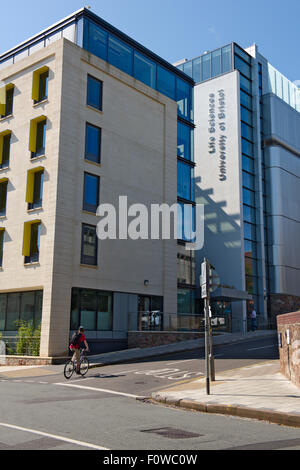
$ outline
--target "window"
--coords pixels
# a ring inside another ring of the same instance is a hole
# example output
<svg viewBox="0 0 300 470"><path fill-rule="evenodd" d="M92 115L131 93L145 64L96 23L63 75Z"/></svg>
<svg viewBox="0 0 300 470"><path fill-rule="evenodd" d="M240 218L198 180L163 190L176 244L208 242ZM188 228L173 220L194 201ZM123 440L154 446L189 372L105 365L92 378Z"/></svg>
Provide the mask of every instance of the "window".
<svg viewBox="0 0 300 470"><path fill-rule="evenodd" d="M248 140L253 141L253 131L252 127L251 127L243 122L241 124L241 131L242 137L246 138Z"/></svg>
<svg viewBox="0 0 300 470"><path fill-rule="evenodd" d="M111 331L113 327L113 294L109 292L85 289L73 288L72 291L71 316L71 323L70 330L77 330L80 325L83 325L86 331L92 330L105 331Z"/></svg>
<svg viewBox="0 0 300 470"><path fill-rule="evenodd" d="M85 159L96 163L100 163L101 147L101 129L91 124L87 123L86 126L86 130L85 153Z"/></svg>
<svg viewBox="0 0 300 470"><path fill-rule="evenodd" d="M240 93L241 99L241 105L242 105L251 110L252 108L252 100L251 96L250 96L242 90L241 91L241 95Z"/></svg>
<svg viewBox="0 0 300 470"><path fill-rule="evenodd" d="M96 227L94 226L83 224L82 227L82 235L81 258L81 264L91 265L93 266L97 266L97 249L98 241L96 231Z"/></svg>
<svg viewBox="0 0 300 470"><path fill-rule="evenodd" d="M40 244L41 220L34 220L34 221L26 222L24 225L23 249L23 255L25 258L25 264L33 263L39 261Z"/></svg>
<svg viewBox="0 0 300 470"><path fill-rule="evenodd" d="M1 179L0 180L0 216L2 216L2 217L6 215L7 195L8 180L7 178L3 178Z"/></svg>
<svg viewBox="0 0 300 470"><path fill-rule="evenodd" d="M41 324L43 291L32 291L30 292L21 292L4 294L0 294L0 331L17 331L17 323L21 320L31 322L35 329Z"/></svg>
<svg viewBox="0 0 300 470"><path fill-rule="evenodd" d="M183 158L187 160L192 161L194 160L193 149L194 149L193 142L193 128L190 127L178 121L178 125L177 148L177 156Z"/></svg>
<svg viewBox="0 0 300 470"><path fill-rule="evenodd" d="M108 36L107 32L91 21L85 21L84 44L84 48L90 51L91 53L104 60L107 61L107 50Z"/></svg>
<svg viewBox="0 0 300 470"><path fill-rule="evenodd" d="M14 89L14 85L12 84L8 84L0 89L0 116L2 117L6 117L12 115L13 111L13 103Z"/></svg>
<svg viewBox="0 0 300 470"><path fill-rule="evenodd" d="M34 209L42 207L43 191L44 173L44 167L38 167L28 171L27 182L26 201L28 204L28 209Z"/></svg>
<svg viewBox="0 0 300 470"><path fill-rule="evenodd" d="M147 58L143 55L135 51L134 56L134 77L149 86L149 87L156 88L156 64Z"/></svg>
<svg viewBox="0 0 300 470"><path fill-rule="evenodd" d="M89 75L88 74L87 83L87 105L91 106L101 111L102 109L102 101L103 87L103 83L99 80Z"/></svg>
<svg viewBox="0 0 300 470"><path fill-rule="evenodd" d="M124 43L113 36L109 36L108 49L108 62L130 75L134 74L133 73L133 49Z"/></svg>
<svg viewBox="0 0 300 470"><path fill-rule="evenodd" d="M183 118L189 121L193 119L193 89L191 85L177 77L176 82L176 96L178 115Z"/></svg>
<svg viewBox="0 0 300 470"><path fill-rule="evenodd" d="M6 168L9 166L10 154L10 153L11 131L5 131L1 133L0 134L0 168Z"/></svg>
<svg viewBox="0 0 300 470"><path fill-rule="evenodd" d="M4 240L4 236L5 230L2 226L0 229L0 267L2 267L3 261L3 254ZM0 325L0 329L1 331L1 327Z"/></svg>
<svg viewBox="0 0 300 470"><path fill-rule="evenodd" d="M188 200L194 201L194 195L193 172L193 168L189 165L183 162L179 161L178 160L178 165L177 169L178 177L177 179L178 183L178 197Z"/></svg>
<svg viewBox="0 0 300 470"><path fill-rule="evenodd" d="M235 56L235 68L239 70L243 75L250 79L251 79L251 69L250 65L245 62L237 56Z"/></svg>
<svg viewBox="0 0 300 470"><path fill-rule="evenodd" d="M159 66L157 66L157 90L170 98L174 100L175 98L175 78L174 74Z"/></svg>
<svg viewBox="0 0 300 470"><path fill-rule="evenodd" d="M233 46L229 45L222 48L222 72L224 73L228 72L232 70L232 47Z"/></svg>
<svg viewBox="0 0 300 470"><path fill-rule="evenodd" d="M29 149L31 152L31 158L39 157L45 155L46 128L47 118L44 116L41 116L30 121L30 134Z"/></svg>
<svg viewBox="0 0 300 470"><path fill-rule="evenodd" d="M211 78L211 54L209 53L202 56L202 77L203 81L207 80Z"/></svg>
<svg viewBox="0 0 300 470"><path fill-rule="evenodd" d="M212 77L214 77L219 75L222 73L221 66L221 49L215 50L217 51L212 52Z"/></svg>
<svg viewBox="0 0 300 470"><path fill-rule="evenodd" d="M96 213L99 202L99 193L100 179L98 176L92 175L88 173L84 173L84 190L83 205L83 209L89 212Z"/></svg>
<svg viewBox="0 0 300 470"><path fill-rule="evenodd" d="M33 72L32 98L34 101L34 103L38 103L48 98L48 87L49 71L49 67L45 66Z"/></svg>

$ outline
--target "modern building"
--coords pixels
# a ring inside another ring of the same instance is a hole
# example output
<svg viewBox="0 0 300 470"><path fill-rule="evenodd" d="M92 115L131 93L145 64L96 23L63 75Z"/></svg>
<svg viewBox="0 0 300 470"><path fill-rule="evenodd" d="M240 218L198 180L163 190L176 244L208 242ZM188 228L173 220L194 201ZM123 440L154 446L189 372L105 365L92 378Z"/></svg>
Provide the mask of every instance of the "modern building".
<svg viewBox="0 0 300 470"><path fill-rule="evenodd" d="M215 311L232 312L233 330L246 330L247 315L254 307L259 315L260 325L274 325L274 317L278 314L297 310L300 306L300 254L299 250L300 226L300 90L277 70L259 53L256 44L246 50L233 43L214 51L206 53L192 60L181 61L176 66L195 80L195 183L196 203L205 203L205 243L203 249L197 253L197 279L199 279L200 267L203 257L207 256L216 269L218 279L213 294Z"/></svg>
<svg viewBox="0 0 300 470"><path fill-rule="evenodd" d="M179 201L194 207L193 178L193 79L110 25L87 9L83 8L0 56L1 103L0 116L0 330L3 336L15 336L19 320L29 320L41 328L40 355L50 357L64 355L68 349L70 334L83 324L94 351L119 349L125 347L128 328L136 328L138 312L154 310L176 313L177 308L190 311L195 287L194 260L184 249L185 241L154 239L110 239L99 241L95 230L99 220L96 213L99 204L112 204L118 209L120 196L127 196L128 207L134 204L175 204ZM177 262L180 266L180 277L177 279ZM121 217L127 214L123 207Z"/></svg>

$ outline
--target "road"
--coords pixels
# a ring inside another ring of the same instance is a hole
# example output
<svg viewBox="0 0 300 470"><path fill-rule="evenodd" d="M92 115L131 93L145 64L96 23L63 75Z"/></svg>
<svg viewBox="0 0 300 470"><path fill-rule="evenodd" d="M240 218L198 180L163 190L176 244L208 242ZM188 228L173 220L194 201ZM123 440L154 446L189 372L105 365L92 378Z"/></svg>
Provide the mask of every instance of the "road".
<svg viewBox="0 0 300 470"><path fill-rule="evenodd" d="M61 366L46 367L0 376L0 449L77 449L162 450L178 450L287 449L300 450L300 430L261 422L224 416L204 414L157 405L143 399L155 391L192 378L203 376L205 364L203 353L201 350L127 364L110 366L90 370L86 379L76 376L69 381L64 380ZM275 338L254 340L215 348L216 366L216 373L279 357Z"/></svg>

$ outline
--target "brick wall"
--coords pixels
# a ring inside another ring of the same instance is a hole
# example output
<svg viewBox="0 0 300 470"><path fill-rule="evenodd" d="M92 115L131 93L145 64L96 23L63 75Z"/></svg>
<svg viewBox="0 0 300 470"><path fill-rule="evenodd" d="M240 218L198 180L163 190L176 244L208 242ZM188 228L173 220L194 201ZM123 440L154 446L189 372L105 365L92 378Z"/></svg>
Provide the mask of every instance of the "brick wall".
<svg viewBox="0 0 300 470"><path fill-rule="evenodd" d="M277 318L277 328L281 338L280 357L280 363L281 373L291 380L296 385L300 388L300 311L283 315L279 315Z"/></svg>
<svg viewBox="0 0 300 470"><path fill-rule="evenodd" d="M178 342L191 340L195 339L204 338L204 333L177 332L157 332L128 332L128 348L143 348L152 347L174 343Z"/></svg>

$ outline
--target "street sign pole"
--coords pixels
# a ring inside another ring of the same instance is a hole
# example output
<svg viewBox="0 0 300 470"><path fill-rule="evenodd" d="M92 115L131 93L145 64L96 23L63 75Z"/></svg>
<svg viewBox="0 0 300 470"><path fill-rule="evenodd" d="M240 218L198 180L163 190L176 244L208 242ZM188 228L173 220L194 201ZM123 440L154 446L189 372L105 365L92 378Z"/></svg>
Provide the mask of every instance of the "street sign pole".
<svg viewBox="0 0 300 470"><path fill-rule="evenodd" d="M205 327L205 359L206 368L205 366L206 372L206 391L207 395L210 395L210 359L209 361L210 353L209 328L209 264L206 258L202 264L201 269L201 293L204 300Z"/></svg>

